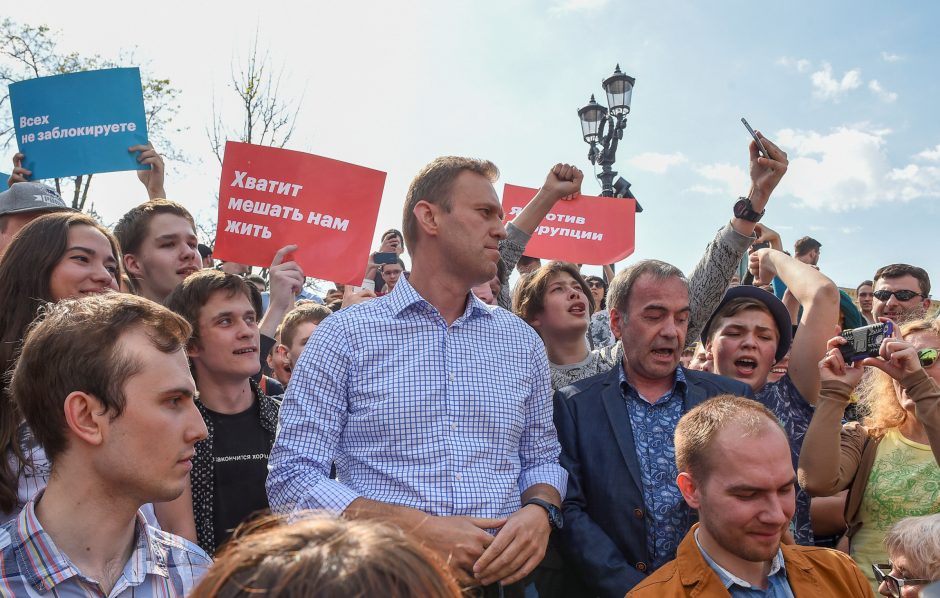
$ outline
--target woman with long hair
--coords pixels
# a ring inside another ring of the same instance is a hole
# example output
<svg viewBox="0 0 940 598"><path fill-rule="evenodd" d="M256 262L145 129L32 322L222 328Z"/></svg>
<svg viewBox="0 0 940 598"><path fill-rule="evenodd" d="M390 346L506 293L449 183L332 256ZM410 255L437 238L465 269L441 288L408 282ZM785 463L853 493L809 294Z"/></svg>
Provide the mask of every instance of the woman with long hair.
<svg viewBox="0 0 940 598"><path fill-rule="evenodd" d="M30 434L7 391L9 375L14 366L20 346L30 324L45 303L97 293L118 291L121 278L121 255L117 241L110 232L89 216L74 212L60 212L43 216L26 225L17 234L0 258L0 365L3 375L0 393L0 477L0 524L12 517L29 498L44 487L49 468L41 448L35 445Z"/></svg>
<svg viewBox="0 0 940 598"><path fill-rule="evenodd" d="M940 371L940 321L924 319L900 326L900 338L886 338L882 344L879 358L867 358L848 366L838 348L846 342L841 336L830 339L828 355L820 362L822 387L816 410L802 445L799 472L801 486L813 496L830 496L849 489L845 512L851 554L877 591L872 565L886 562L887 558L883 542L892 525L903 518L940 512ZM859 388L861 422L841 423L850 395L861 380L865 365L873 370Z"/></svg>

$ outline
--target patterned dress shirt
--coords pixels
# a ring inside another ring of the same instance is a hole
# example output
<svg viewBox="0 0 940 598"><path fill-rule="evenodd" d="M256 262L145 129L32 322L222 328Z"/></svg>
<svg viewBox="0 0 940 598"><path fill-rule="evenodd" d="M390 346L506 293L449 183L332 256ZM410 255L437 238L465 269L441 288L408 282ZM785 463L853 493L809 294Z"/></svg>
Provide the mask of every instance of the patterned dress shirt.
<svg viewBox="0 0 940 598"><path fill-rule="evenodd" d="M568 474L558 463L560 448L553 422L552 393L544 344L525 322L500 308L491 308L469 293L465 313L449 326L437 310L420 296L403 278L389 295L341 311L324 320L311 337L294 371L280 411L280 429L269 459L268 496L273 510L320 509L341 512L358 497L412 507L434 515L457 515L503 518L520 509L521 493L534 484L549 483L564 497ZM330 464L335 461L338 480L329 480Z"/></svg>
<svg viewBox="0 0 940 598"><path fill-rule="evenodd" d="M623 366L618 368L621 390L628 410L641 477L643 498L649 520L647 524L647 547L653 571L676 557L678 546L697 518L685 502L675 482L678 474L675 458L674 433L683 412L683 401L687 384L682 368L677 368L673 388L653 403L643 397L629 384Z"/></svg>
<svg viewBox="0 0 940 598"><path fill-rule="evenodd" d="M49 535L44 531L36 517L34 508L37 498L26 505L17 518L0 527L0 597L116 598L121 597L146 598L182 598L189 593L211 564L211 560L202 549L184 539L149 526L142 514L138 512L135 537L136 546L116 583L108 594L104 594L96 581L82 574L64 553L60 552Z"/></svg>

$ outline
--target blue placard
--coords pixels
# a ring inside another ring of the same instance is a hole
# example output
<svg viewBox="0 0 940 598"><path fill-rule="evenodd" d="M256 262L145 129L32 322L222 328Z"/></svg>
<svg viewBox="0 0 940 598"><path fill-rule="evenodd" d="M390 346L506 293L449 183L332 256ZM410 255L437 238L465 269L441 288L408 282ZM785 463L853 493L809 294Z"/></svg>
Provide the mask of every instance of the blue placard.
<svg viewBox="0 0 940 598"><path fill-rule="evenodd" d="M32 180L126 170L148 169L137 163L135 154L128 152L130 146L147 143L146 121L139 68L117 68L83 72L26 80L9 85L11 108L19 151L25 155L23 166L32 172Z"/></svg>
<svg viewBox="0 0 940 598"><path fill-rule="evenodd" d="M6 173L0 172L0 192L4 191L9 188L8 183L9 177L10 179L10 174Z"/></svg>

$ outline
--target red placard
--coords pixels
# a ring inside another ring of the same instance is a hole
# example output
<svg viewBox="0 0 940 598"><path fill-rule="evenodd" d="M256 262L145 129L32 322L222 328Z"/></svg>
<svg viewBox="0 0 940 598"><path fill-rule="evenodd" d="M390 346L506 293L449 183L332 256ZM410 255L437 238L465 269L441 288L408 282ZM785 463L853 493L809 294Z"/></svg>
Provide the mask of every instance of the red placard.
<svg viewBox="0 0 940 598"><path fill-rule="evenodd" d="M269 267L277 250L286 245L297 244L299 249L292 255L308 276L354 285L361 284L368 258L386 177L384 172L301 152L230 141L226 143L220 186L217 233L214 256L220 259L256 266Z"/></svg>
<svg viewBox="0 0 940 598"><path fill-rule="evenodd" d="M635 199L596 197L583 195L572 201L558 201L536 229L525 249L525 255L539 258L560 260L581 264L599 265L616 263L632 254L635 248ZM538 190L505 184L502 203L507 223L512 221L516 216L535 195Z"/></svg>

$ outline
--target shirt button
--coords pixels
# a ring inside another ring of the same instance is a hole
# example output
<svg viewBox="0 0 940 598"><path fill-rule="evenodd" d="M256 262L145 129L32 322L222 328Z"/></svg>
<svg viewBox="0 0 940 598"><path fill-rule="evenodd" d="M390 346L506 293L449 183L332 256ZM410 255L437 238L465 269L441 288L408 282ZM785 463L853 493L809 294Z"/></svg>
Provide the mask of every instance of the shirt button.
<svg viewBox="0 0 940 598"><path fill-rule="evenodd" d="M639 519L642 519L644 516L643 510L639 508L635 508L633 512L634 516Z"/></svg>
<svg viewBox="0 0 940 598"><path fill-rule="evenodd" d="M462 475L458 473L456 474L455 475L455 479L458 481L462 480Z"/></svg>
<svg viewBox="0 0 940 598"><path fill-rule="evenodd" d="M451 382L455 381L455 374L453 373L449 373L449 379Z"/></svg>
<svg viewBox="0 0 940 598"><path fill-rule="evenodd" d="M458 428L458 424L455 423L451 425L451 429L456 431Z"/></svg>
<svg viewBox="0 0 940 598"><path fill-rule="evenodd" d="M642 562L638 562L636 565L636 569L641 572L645 572L647 570L647 566L646 564Z"/></svg>

